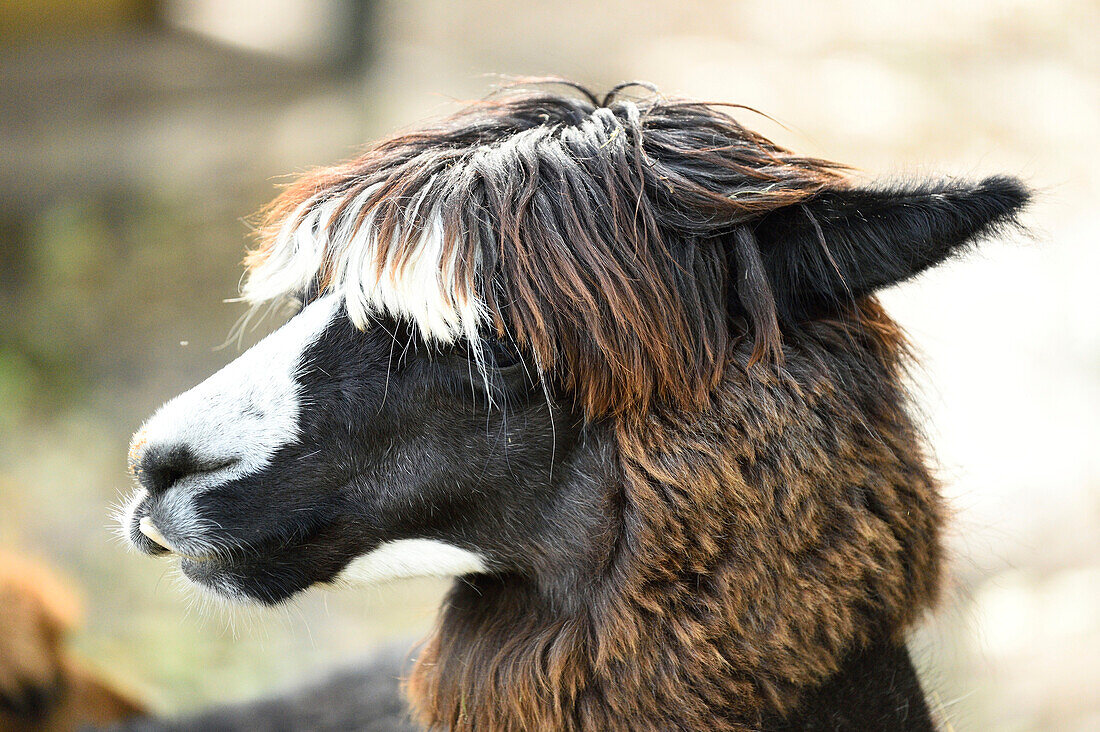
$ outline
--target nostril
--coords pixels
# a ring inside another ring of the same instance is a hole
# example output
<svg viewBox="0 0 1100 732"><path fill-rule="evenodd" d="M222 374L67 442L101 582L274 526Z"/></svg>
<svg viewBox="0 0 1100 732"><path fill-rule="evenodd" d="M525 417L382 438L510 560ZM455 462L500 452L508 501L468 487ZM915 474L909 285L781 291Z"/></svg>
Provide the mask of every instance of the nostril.
<svg viewBox="0 0 1100 732"><path fill-rule="evenodd" d="M197 461L191 450L185 446L173 446L169 447L152 445L147 447L137 463L135 474L139 482L153 495L165 492L171 485L195 470Z"/></svg>
<svg viewBox="0 0 1100 732"><path fill-rule="evenodd" d="M178 445L165 447L153 445L146 448L137 463L135 473L138 482L154 496L165 492L171 486L189 475L213 471L231 464L236 461L229 459L200 459L187 445Z"/></svg>

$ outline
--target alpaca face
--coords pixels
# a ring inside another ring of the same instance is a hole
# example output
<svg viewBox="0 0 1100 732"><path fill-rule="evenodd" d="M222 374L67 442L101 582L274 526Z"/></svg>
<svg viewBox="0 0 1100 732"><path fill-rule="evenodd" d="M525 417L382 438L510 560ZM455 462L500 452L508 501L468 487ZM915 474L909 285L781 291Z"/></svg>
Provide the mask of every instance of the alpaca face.
<svg viewBox="0 0 1100 732"><path fill-rule="evenodd" d="M576 438L576 418L555 403L528 375L526 364L498 348L486 378L473 367L463 347L425 344L415 329L394 318L384 319L361 332L353 326L339 297L327 294L306 306L284 326L198 386L165 404L135 435L129 459L139 485L123 520L125 534L136 548L150 554L176 553L187 578L223 596L277 602L316 582L375 581L418 575L451 575L522 568L554 489L552 463L567 461Z"/></svg>
<svg viewBox="0 0 1100 732"><path fill-rule="evenodd" d="M982 238L1012 225L1029 192L1010 177L861 188L844 179L836 165L787 152L706 105L530 94L476 106L419 132L382 141L358 159L310 175L273 204L260 247L250 254L244 296L254 304L321 291L291 322L207 381L166 404L135 436L129 459L140 487L122 521L134 546L150 554L177 553L187 576L222 595L276 602L314 583L428 574L501 573L529 578L558 598L576 596L564 588L596 578L630 528L615 487L625 470L609 435L628 425L637 438L652 415L688 424L712 407L729 368L778 369L808 323L858 323L864 298L940 263ZM836 346L855 358L883 359L857 349L849 335ZM750 342L752 357L731 368L731 352ZM676 511L676 502L651 502L646 511Z"/></svg>

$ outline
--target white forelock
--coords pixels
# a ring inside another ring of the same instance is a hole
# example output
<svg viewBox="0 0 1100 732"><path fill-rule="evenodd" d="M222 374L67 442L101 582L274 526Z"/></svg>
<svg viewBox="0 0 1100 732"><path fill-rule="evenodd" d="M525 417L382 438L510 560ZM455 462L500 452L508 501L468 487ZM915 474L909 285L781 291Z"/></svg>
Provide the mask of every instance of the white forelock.
<svg viewBox="0 0 1100 732"><path fill-rule="evenodd" d="M367 327L372 317L386 314L412 321L427 340L451 344L463 336L476 343L478 329L486 319L486 309L469 283L457 283L457 247L445 247L442 218L438 206L425 202L433 183L428 182L410 205L408 218L415 218L422 206L430 205L421 234L411 245L409 256L398 263L390 254L397 246L380 247L375 208L366 207L379 185L370 186L345 205L345 197L337 196L318 204L306 202L287 218L263 261L250 272L242 288L244 299L255 305L307 291L323 266L327 250L332 255L333 278L327 289L344 298L350 319L360 330ZM403 234L395 231L395 243Z"/></svg>
<svg viewBox="0 0 1100 732"><path fill-rule="evenodd" d="M383 183L375 183L356 193L320 194L299 205L282 223L282 227L266 249L265 258L250 271L241 290L245 300L255 305L294 296L309 289L323 268L329 267L332 278L326 288L344 297L350 319L360 330L367 327L372 317L385 314L414 322L426 340L451 344L464 336L473 347L478 359L479 328L489 320L488 308L474 288L474 278L460 280L457 257L469 249L447 244L441 212L450 186L446 180L461 178L453 169L430 177L407 202L402 202L402 220L425 222L408 246L408 255L396 260L392 253L406 248L395 245L409 232L395 231L393 242L380 242L377 194ZM624 128L623 121L609 108L599 108L575 126L543 125L524 130L478 148L463 165L479 171L514 171L521 150L536 147L557 135L563 140L580 139L601 148ZM630 125L640 125L640 114L635 103L621 102ZM464 263L475 272L481 267L480 252L474 247L475 261ZM470 235L462 231L447 233L453 236Z"/></svg>

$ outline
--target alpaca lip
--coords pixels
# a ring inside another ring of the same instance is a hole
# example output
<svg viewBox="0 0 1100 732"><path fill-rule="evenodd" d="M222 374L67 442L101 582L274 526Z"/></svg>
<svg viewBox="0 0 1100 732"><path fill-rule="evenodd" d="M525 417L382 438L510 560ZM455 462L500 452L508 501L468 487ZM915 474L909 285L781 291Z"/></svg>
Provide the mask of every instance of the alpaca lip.
<svg viewBox="0 0 1100 732"><path fill-rule="evenodd" d="M181 551L170 542L157 527L149 516L142 516L138 523L138 530L148 539L155 544L166 550L183 558L198 562L207 561L210 557L191 555Z"/></svg>

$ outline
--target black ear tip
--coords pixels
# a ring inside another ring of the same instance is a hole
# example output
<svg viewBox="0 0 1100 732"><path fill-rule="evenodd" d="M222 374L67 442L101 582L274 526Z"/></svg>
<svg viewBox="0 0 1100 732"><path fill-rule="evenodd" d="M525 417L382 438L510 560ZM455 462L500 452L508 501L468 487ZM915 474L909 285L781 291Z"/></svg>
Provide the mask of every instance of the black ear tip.
<svg viewBox="0 0 1100 732"><path fill-rule="evenodd" d="M999 175L986 178L978 185L976 193L993 209L998 212L997 218L1006 219L1014 218L1032 199L1032 192L1020 179L1010 176Z"/></svg>

